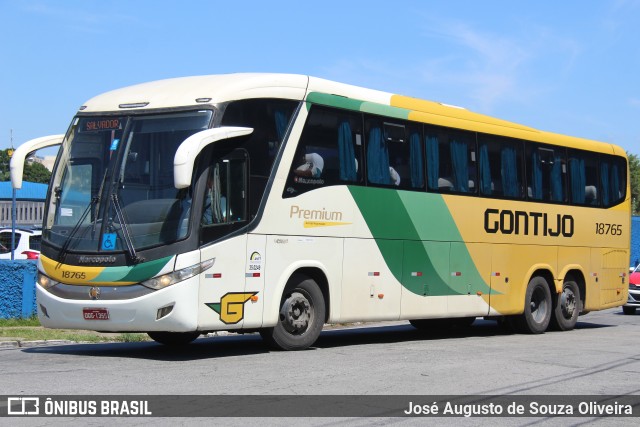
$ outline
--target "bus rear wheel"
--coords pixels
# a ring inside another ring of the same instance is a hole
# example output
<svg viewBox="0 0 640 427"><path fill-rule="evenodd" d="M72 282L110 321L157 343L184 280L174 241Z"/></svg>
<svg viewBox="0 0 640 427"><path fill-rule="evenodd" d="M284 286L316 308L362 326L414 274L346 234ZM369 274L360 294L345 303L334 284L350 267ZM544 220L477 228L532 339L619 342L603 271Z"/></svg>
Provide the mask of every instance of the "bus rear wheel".
<svg viewBox="0 0 640 427"><path fill-rule="evenodd" d="M575 328L580 310L580 296L579 289L576 282L572 280L568 280L563 283L562 291L556 298L552 319L551 317L551 326L553 330L567 331Z"/></svg>
<svg viewBox="0 0 640 427"><path fill-rule="evenodd" d="M545 332L550 322L552 313L552 300L550 290L547 282L542 276L535 276L529 282L526 290L524 312L519 316L514 319L516 328L520 333L540 334Z"/></svg>
<svg viewBox="0 0 640 427"><path fill-rule="evenodd" d="M161 344L172 347L178 347L186 345L190 343L200 336L200 332L195 331L193 332L148 332L149 337L155 341Z"/></svg>
<svg viewBox="0 0 640 427"><path fill-rule="evenodd" d="M307 276L298 275L293 277L291 281L294 285L286 289L281 300L278 324L272 328L265 328L260 331L263 340L273 348L284 350L302 350L311 346L317 339L321 333L325 318L325 303L323 295L317 283Z"/></svg>

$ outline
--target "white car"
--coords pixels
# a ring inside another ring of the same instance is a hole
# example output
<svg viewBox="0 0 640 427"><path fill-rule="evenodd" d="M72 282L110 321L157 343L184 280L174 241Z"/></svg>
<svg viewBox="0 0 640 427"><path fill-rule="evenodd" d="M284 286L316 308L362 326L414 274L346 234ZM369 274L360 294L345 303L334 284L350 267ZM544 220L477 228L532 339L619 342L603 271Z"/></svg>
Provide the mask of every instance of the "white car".
<svg viewBox="0 0 640 427"><path fill-rule="evenodd" d="M15 242L14 259L38 259L40 253L41 243L41 230L20 227L15 229ZM11 260L11 255L12 229L9 227L0 228L0 259L4 259Z"/></svg>

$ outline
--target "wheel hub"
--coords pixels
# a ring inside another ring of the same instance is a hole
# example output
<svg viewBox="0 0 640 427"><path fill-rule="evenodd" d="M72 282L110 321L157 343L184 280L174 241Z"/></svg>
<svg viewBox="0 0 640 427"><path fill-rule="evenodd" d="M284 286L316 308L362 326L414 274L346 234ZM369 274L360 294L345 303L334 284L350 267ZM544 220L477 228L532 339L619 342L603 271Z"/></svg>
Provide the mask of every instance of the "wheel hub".
<svg viewBox="0 0 640 427"><path fill-rule="evenodd" d="M560 302L560 306L562 311L563 316L568 319L572 318L573 315L576 309L576 299L575 295L571 289L565 288L562 293L560 297L561 298Z"/></svg>
<svg viewBox="0 0 640 427"><path fill-rule="evenodd" d="M285 329L290 333L301 334L308 328L311 318L312 312L311 305L305 296L298 292L296 292L291 294L285 301L280 312L280 319Z"/></svg>

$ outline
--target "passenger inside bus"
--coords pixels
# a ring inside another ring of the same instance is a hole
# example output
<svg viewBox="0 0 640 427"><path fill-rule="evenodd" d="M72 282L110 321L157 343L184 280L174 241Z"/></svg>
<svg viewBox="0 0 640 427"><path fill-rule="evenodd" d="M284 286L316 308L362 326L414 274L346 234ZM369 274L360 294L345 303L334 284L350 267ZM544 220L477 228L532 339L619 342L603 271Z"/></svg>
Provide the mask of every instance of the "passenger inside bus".
<svg viewBox="0 0 640 427"><path fill-rule="evenodd" d="M316 178L320 178L324 167L324 161L322 157L317 153L304 154L303 159L304 163L295 169L294 173L299 176L304 176Z"/></svg>

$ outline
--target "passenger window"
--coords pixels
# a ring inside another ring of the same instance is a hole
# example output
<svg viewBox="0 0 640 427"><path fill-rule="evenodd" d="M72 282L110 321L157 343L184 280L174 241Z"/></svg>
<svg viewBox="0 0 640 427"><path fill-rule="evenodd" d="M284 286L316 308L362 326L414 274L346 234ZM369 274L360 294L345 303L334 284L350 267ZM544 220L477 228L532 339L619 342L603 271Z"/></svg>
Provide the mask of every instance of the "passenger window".
<svg viewBox="0 0 640 427"><path fill-rule="evenodd" d="M527 195L530 200L557 202L563 202L567 201L566 180L567 169L565 155L565 149L559 147L530 144L527 148L528 169L527 170Z"/></svg>
<svg viewBox="0 0 640 427"><path fill-rule="evenodd" d="M602 155L600 162L600 184L602 199L602 206L607 207L613 206L624 200L626 195L626 164L624 159L620 157Z"/></svg>
<svg viewBox="0 0 640 427"><path fill-rule="evenodd" d="M409 174L411 186L412 189L424 189L425 181L424 144L421 130L419 126L411 126L408 128L409 140Z"/></svg>
<svg viewBox="0 0 640 427"><path fill-rule="evenodd" d="M249 127L253 129L252 133L242 139L241 146L247 150L250 157L249 194L249 212L252 218L257 214L274 162L284 138L298 103L294 101L274 99L249 99L230 102L224 110L220 126L236 126Z"/></svg>
<svg viewBox="0 0 640 427"><path fill-rule="evenodd" d="M345 111L321 107L313 106L306 124L301 136L297 151L291 166L284 197L291 197L322 186L359 183L362 175L361 169L362 128L360 115Z"/></svg>
<svg viewBox="0 0 640 427"><path fill-rule="evenodd" d="M461 193L476 193L476 159L474 134L470 132L457 131L441 128L430 128L426 130L427 138L427 168L428 186L430 191Z"/></svg>
<svg viewBox="0 0 640 427"><path fill-rule="evenodd" d="M596 155L577 150L570 150L568 159L569 171L569 179L572 203L580 205L597 206L599 203L599 189L597 161Z"/></svg>
<svg viewBox="0 0 640 427"><path fill-rule="evenodd" d="M524 194L522 175L523 168L522 161L522 143L518 141L486 135L481 135L479 138L478 161L480 194L487 196L522 199Z"/></svg>
<svg viewBox="0 0 640 427"><path fill-rule="evenodd" d="M405 122L392 122L385 119L371 116L367 118L365 126L367 162L367 177L370 184L410 189L420 189L424 187L424 165L420 126Z"/></svg>

